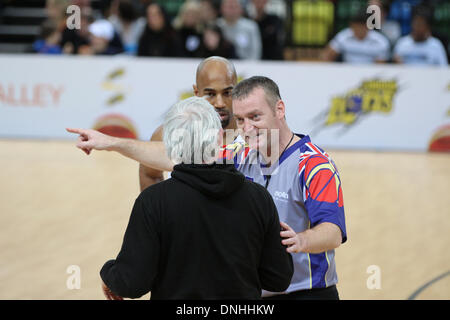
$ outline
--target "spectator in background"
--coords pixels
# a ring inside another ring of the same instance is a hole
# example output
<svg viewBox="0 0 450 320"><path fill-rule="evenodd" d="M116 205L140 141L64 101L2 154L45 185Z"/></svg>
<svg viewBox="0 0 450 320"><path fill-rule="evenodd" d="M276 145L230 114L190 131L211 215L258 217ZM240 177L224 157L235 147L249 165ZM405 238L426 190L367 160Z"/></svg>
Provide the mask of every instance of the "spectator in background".
<svg viewBox="0 0 450 320"><path fill-rule="evenodd" d="M393 59L395 63L415 64L447 66L448 62L445 49L441 42L431 34L431 13L427 12L425 8L419 8L413 16L411 28L412 28L411 34L400 38L394 48Z"/></svg>
<svg viewBox="0 0 450 320"><path fill-rule="evenodd" d="M92 13L92 9L90 7L86 7L81 9L80 25L80 29L67 29L66 25L62 33L61 46L63 49L63 53L68 54L78 54L86 51L84 50L89 50L89 26L94 20Z"/></svg>
<svg viewBox="0 0 450 320"><path fill-rule="evenodd" d="M277 15L269 14L265 11L268 0L251 0L254 8L254 14L250 17L257 22L261 36L262 44L262 60L283 60L284 38L285 40L283 22Z"/></svg>
<svg viewBox="0 0 450 320"><path fill-rule="evenodd" d="M179 57L183 56L183 50L179 36L171 26L167 16L162 7L155 3L154 3L147 6L146 13L147 25L139 41L138 50L138 56L150 56L173 57Z"/></svg>
<svg viewBox="0 0 450 320"><path fill-rule="evenodd" d="M367 5L375 5L380 8L381 16L381 27L380 32L387 37L390 42L391 46L395 44L397 40L401 37L401 26L397 21L393 20L388 20L389 11L390 7L387 0L370 0Z"/></svg>
<svg viewBox="0 0 450 320"><path fill-rule="evenodd" d="M323 52L323 60L328 61L336 61L340 54L344 62L351 63L378 63L387 62L390 58L390 45L388 39L379 32L368 29L366 23L368 17L364 10L353 17L350 22L350 27L339 32L330 42Z"/></svg>
<svg viewBox="0 0 450 320"><path fill-rule="evenodd" d="M215 23L219 15L219 10L217 6L216 7L216 2L212 0L200 0L199 2L202 22L204 26L206 25Z"/></svg>
<svg viewBox="0 0 450 320"><path fill-rule="evenodd" d="M174 26L180 36L181 41L183 46L184 56L189 57L194 57L198 55L198 51L200 47L202 35L202 27L201 8L200 4L195 1L186 1L182 6L177 16L174 20Z"/></svg>
<svg viewBox="0 0 450 320"><path fill-rule="evenodd" d="M43 22L41 26L41 30L40 35L38 40L33 43L33 49L36 53L49 54L61 54L62 50L60 44L61 37L61 33L58 28L57 24L54 20L48 19Z"/></svg>
<svg viewBox="0 0 450 320"><path fill-rule="evenodd" d="M266 5L265 8L265 12L268 14L274 15L278 16L283 22L287 17L287 6L290 5L287 1L273 0L268 0ZM252 1L250 0L246 0L246 5L244 6L246 11L250 17L254 16L256 11L255 7Z"/></svg>
<svg viewBox="0 0 450 320"><path fill-rule="evenodd" d="M239 0L223 0L221 6L222 18L219 18L217 23L222 30L226 39L232 43L236 50L237 57L240 59L261 59L262 55L262 47L261 38L258 26L255 22L242 16L243 10Z"/></svg>
<svg viewBox="0 0 450 320"><path fill-rule="evenodd" d="M138 43L141 36L145 28L146 23L145 18L138 16L138 13L132 0L114 0L111 5L111 14L108 19L112 24L122 40L125 52L133 55L137 53Z"/></svg>
<svg viewBox="0 0 450 320"><path fill-rule="evenodd" d="M119 36L115 31L113 25L108 20L102 19L96 21L89 25L89 45L80 52L82 54L108 55L112 55L120 53L124 51L122 43Z"/></svg>
<svg viewBox="0 0 450 320"><path fill-rule="evenodd" d="M67 7L71 4L71 0L46 0L45 5L45 9L48 19L53 20L59 30L61 31L65 28L66 24L66 11Z"/></svg>
<svg viewBox="0 0 450 320"><path fill-rule="evenodd" d="M229 41L224 38L222 31L216 24L210 24L205 27L203 34L202 41L199 51L198 57L206 58L213 56L218 56L223 57L229 59L235 59L237 58L234 47Z"/></svg>

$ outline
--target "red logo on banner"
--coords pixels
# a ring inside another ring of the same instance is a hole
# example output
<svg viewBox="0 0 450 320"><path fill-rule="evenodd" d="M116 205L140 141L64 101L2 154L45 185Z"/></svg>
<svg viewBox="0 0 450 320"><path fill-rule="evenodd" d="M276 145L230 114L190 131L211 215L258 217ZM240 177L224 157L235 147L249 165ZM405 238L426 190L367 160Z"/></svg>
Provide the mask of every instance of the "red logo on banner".
<svg viewBox="0 0 450 320"><path fill-rule="evenodd" d="M439 128L438 129L434 134L431 139L429 145L429 151L434 152L450 152L450 123L449 125L445 125Z"/></svg>
<svg viewBox="0 0 450 320"><path fill-rule="evenodd" d="M18 107L46 107L59 106L61 95L64 89L62 86L56 86L46 83L28 84L0 83L0 104L7 106Z"/></svg>
<svg viewBox="0 0 450 320"><path fill-rule="evenodd" d="M117 137L136 139L137 137L136 130L131 120L124 116L120 114L108 114L99 118L96 122L93 128L94 129L106 134Z"/></svg>

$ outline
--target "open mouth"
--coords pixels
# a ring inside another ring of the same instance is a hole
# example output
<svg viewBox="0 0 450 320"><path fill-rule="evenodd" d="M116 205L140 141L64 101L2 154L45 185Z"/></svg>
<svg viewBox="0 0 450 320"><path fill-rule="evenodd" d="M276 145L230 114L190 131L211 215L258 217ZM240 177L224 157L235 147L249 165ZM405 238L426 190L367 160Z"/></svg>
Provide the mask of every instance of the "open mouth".
<svg viewBox="0 0 450 320"><path fill-rule="evenodd" d="M224 129L229 125L231 117L229 112L225 110L217 110L216 108L216 111L218 114L220 118L221 124Z"/></svg>
<svg viewBox="0 0 450 320"><path fill-rule="evenodd" d="M219 114L221 120L224 121L224 120L228 120L229 118L230 117L228 112L221 111L217 113Z"/></svg>

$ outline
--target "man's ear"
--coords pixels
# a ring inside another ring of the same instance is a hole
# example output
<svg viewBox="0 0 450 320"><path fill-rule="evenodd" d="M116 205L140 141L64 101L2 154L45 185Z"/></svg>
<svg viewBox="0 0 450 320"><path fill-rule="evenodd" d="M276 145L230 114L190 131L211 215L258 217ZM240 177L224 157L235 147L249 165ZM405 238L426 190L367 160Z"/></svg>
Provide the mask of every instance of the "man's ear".
<svg viewBox="0 0 450 320"><path fill-rule="evenodd" d="M196 85L194 83L193 86L193 92L195 96L199 96L199 91Z"/></svg>
<svg viewBox="0 0 450 320"><path fill-rule="evenodd" d="M283 101L281 100L279 100L276 105L275 108L275 112L278 119L280 119L280 120L285 118L285 106Z"/></svg>

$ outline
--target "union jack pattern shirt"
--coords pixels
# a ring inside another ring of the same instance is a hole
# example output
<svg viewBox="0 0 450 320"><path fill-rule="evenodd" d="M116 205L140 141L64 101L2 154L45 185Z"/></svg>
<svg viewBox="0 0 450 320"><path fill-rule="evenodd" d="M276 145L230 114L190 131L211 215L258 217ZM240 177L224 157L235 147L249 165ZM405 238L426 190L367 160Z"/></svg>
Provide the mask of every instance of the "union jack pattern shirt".
<svg viewBox="0 0 450 320"><path fill-rule="evenodd" d="M338 226L342 234L342 243L347 240L345 221L343 197L341 182L337 168L330 156L323 150L311 142L309 136L296 134L300 139L283 153L278 162L270 167L264 166L264 161L256 150L251 150L242 139L238 140L224 148L222 156L228 162L232 161L237 169L248 179L267 187L275 202L280 219L288 224L297 233L313 227L324 222L329 222ZM336 284L338 280L336 270L334 249L319 254L301 253L292 254L294 265L294 274L286 293L313 288L324 288ZM263 296L269 296L276 293L263 292Z"/></svg>

